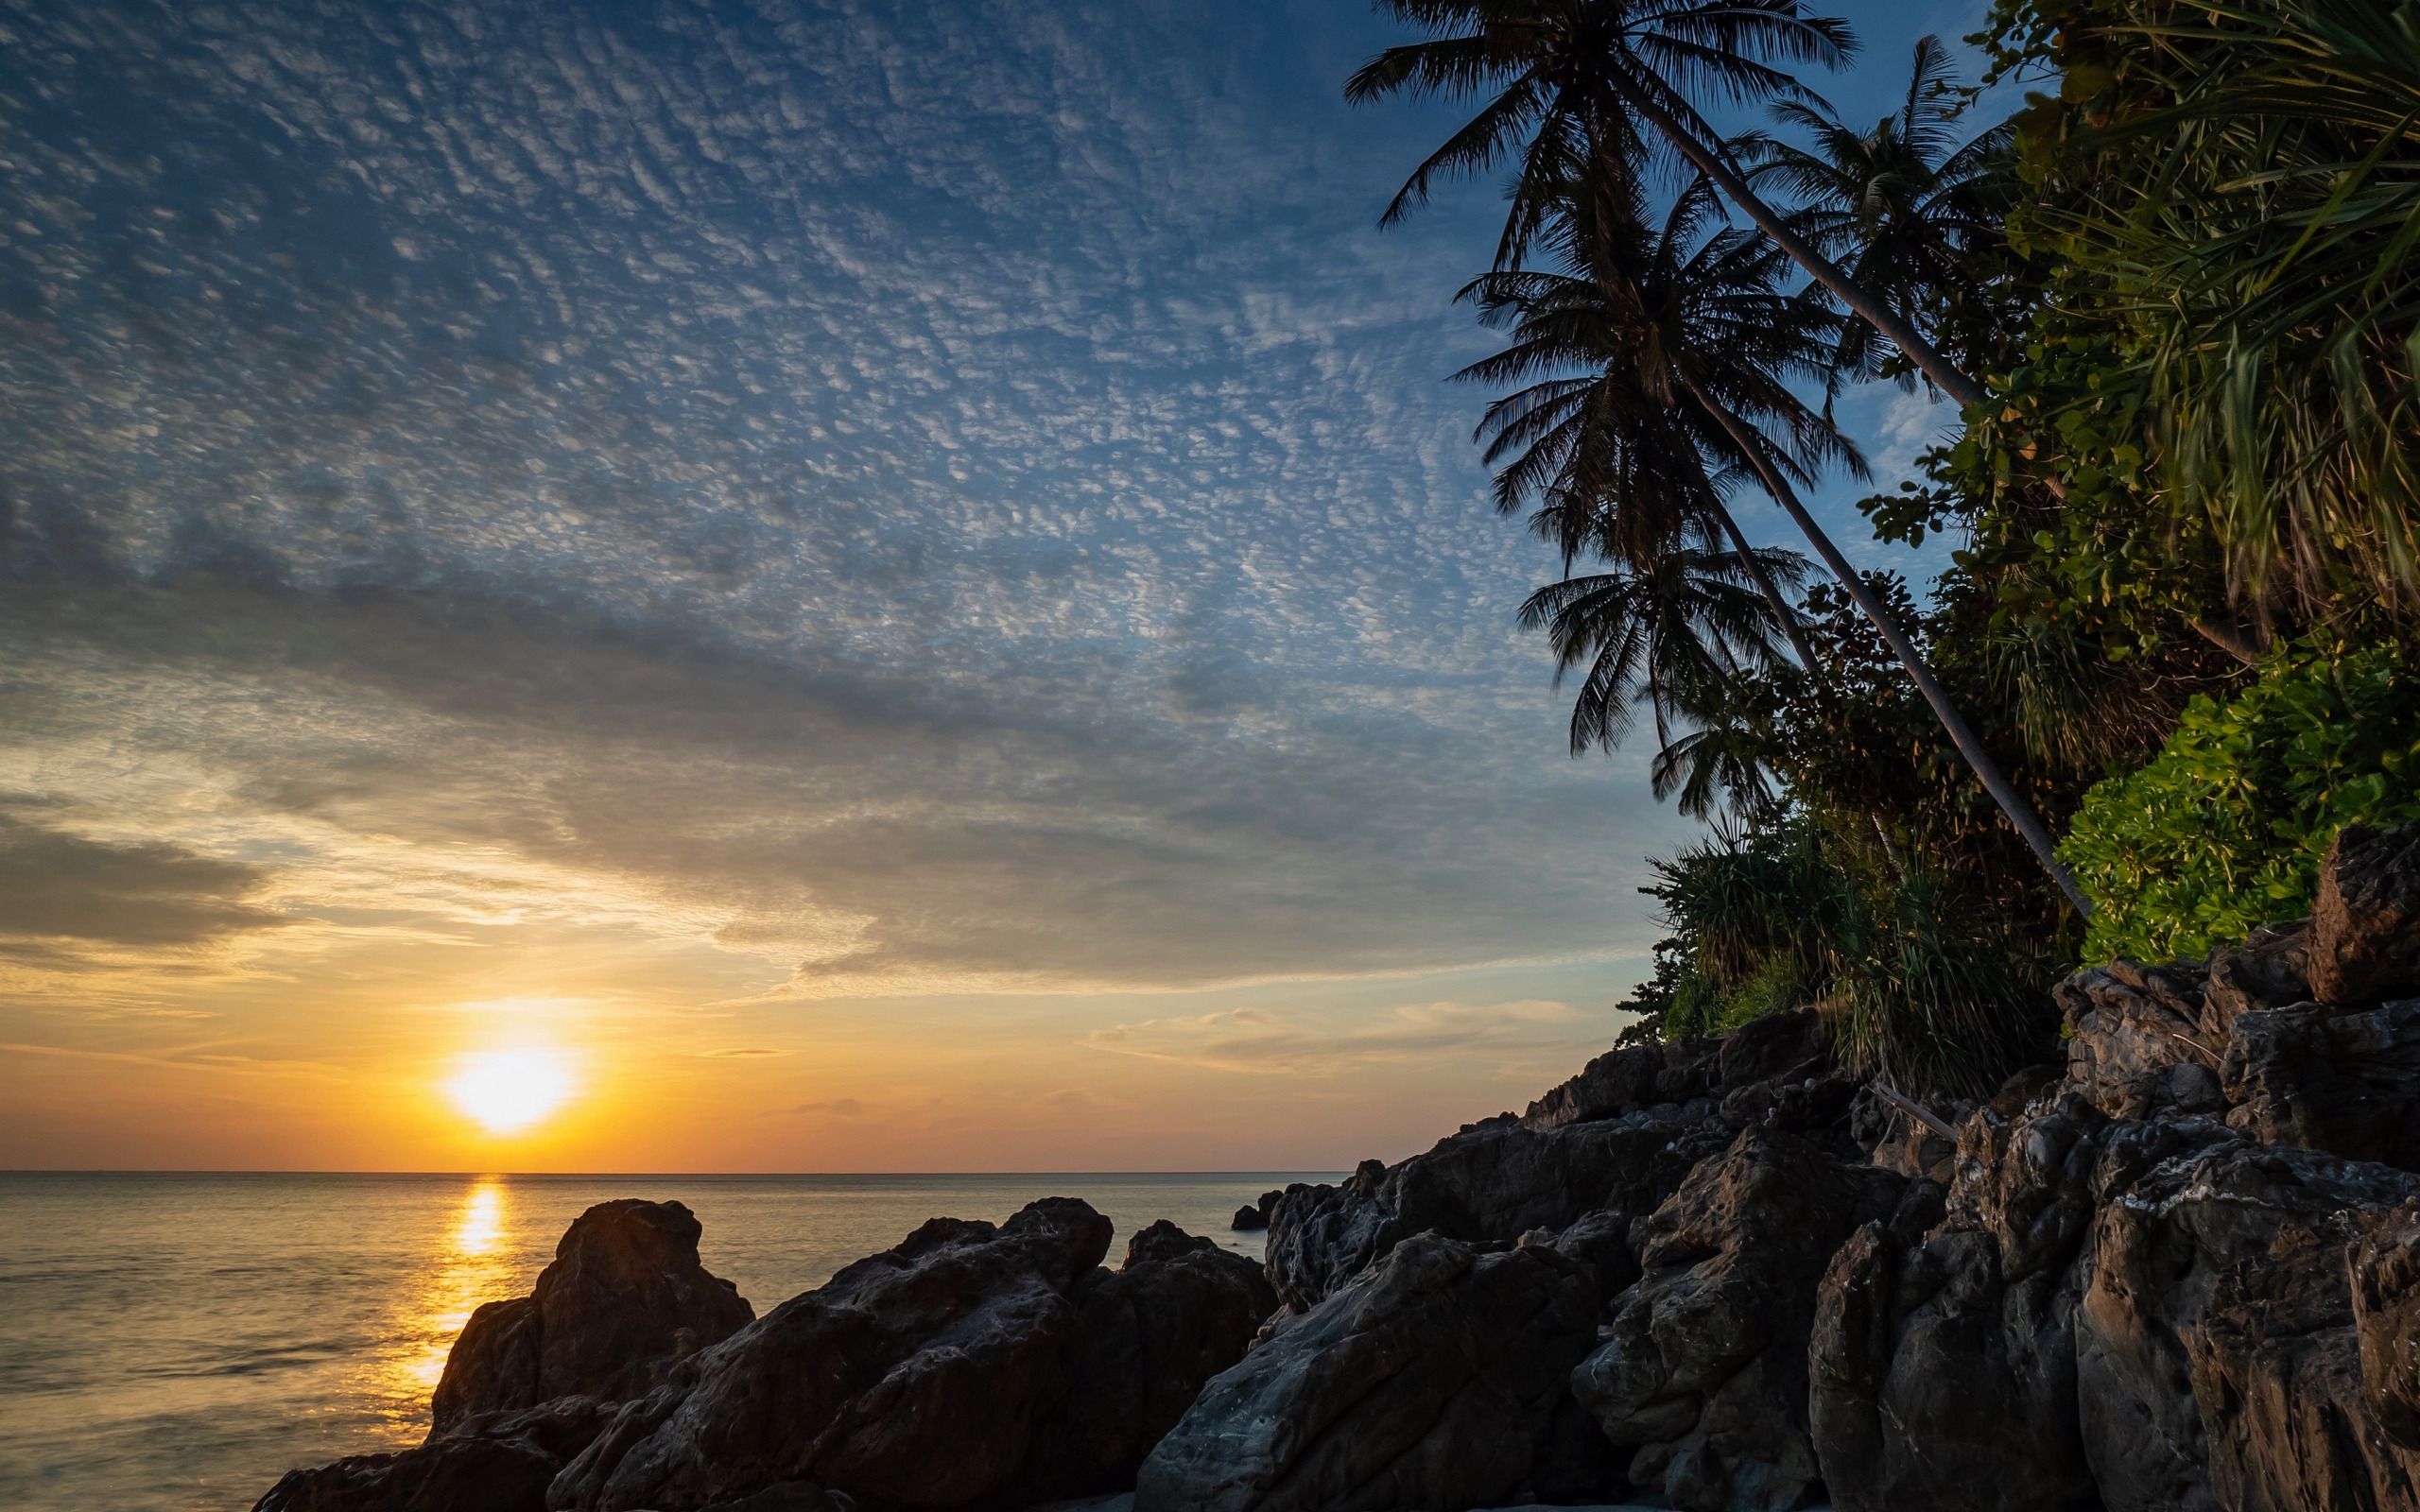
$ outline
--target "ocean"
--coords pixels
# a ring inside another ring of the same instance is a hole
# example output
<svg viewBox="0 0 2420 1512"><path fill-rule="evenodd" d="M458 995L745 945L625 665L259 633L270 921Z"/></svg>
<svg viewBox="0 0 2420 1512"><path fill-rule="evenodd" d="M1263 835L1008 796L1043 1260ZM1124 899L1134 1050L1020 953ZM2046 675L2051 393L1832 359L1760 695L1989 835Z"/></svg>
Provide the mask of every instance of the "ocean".
<svg viewBox="0 0 2420 1512"><path fill-rule="evenodd" d="M242 1512L288 1468L418 1443L427 1429L427 1400L458 1328L480 1302L527 1294L569 1221L593 1203L624 1195L685 1202L701 1219L701 1259L763 1314L937 1215L1002 1220L1033 1197L1085 1198L1117 1224L1109 1263L1115 1264L1132 1231L1162 1216L1257 1260L1263 1236L1228 1229L1235 1209L1290 1180L1338 1180L1336 1173L849 1176L552 1176L0 1173L0 1506L18 1512Z"/></svg>

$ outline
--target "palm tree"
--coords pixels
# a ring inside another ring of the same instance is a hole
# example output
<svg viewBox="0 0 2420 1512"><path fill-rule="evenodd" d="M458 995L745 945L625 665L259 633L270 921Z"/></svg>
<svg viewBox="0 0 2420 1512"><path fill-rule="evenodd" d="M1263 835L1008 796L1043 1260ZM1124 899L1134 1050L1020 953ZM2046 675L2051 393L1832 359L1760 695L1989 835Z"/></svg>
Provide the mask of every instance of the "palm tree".
<svg viewBox="0 0 2420 1512"><path fill-rule="evenodd" d="M1599 215L1640 198L1641 174L1675 155L1708 180L1810 277L1902 350L1936 387L1962 404L1980 402L1984 391L1894 309L1840 267L1754 191L1728 146L1700 112L1692 95L1707 93L1733 105L1811 97L1777 62L1838 65L1856 45L1844 21L1804 14L1797 0L1379 0L1397 16L1431 32L1430 40L1389 48L1352 76L1345 94L1356 104L1393 94L1459 96L1493 93L1481 111L1418 166L1391 204L1381 223L1392 223L1425 201L1438 176L1485 171L1518 147L1525 161L1498 257L1499 269L1519 266L1554 186L1578 171L1606 186L1592 201Z"/></svg>
<svg viewBox="0 0 2420 1512"><path fill-rule="evenodd" d="M1799 208L1793 218L1815 246L1841 262L1849 277L1937 343L1945 337L1939 322L1950 305L1979 301L1984 291L1973 271L1975 253L2000 241L2012 175L2006 169L2014 126L2007 121L1961 145L1955 138L1957 75L1942 40L1928 35L1915 43L1908 93L1900 109L1862 133L1844 126L1828 107L1812 99L1786 98L1772 105L1772 115L1786 130L1809 140L1811 148L1761 138L1743 139L1734 156L1749 166L1752 184L1775 183ZM1883 361L1874 327L1860 321L1844 322L1837 361L1842 372L1878 377Z"/></svg>
<svg viewBox="0 0 2420 1512"><path fill-rule="evenodd" d="M1716 354L1710 381L1741 408L1792 438L1776 464L1805 479L1824 460L1863 468L1854 447L1780 379L1819 378L1839 321L1819 306L1773 291L1774 251L1745 233L1703 237L1715 207L1702 180L1673 205L1655 231L1626 215L1582 236L1569 218L1547 230L1569 264L1588 266L1588 276L1521 269L1486 274L1461 291L1488 325L1512 328L1511 345L1455 375L1459 380L1527 386L1489 405L1478 430L1490 464L1504 463L1495 484L1497 508L1509 514L1537 497L1531 526L1564 551L1566 567L1585 551L1651 575L1655 557L1676 541L1694 538L1715 552L1722 541L1766 599L1773 625L1790 639L1806 671L1817 665L1792 609L1724 503L1728 469L1707 465L1732 449L1705 407L1677 399L1665 355L1677 331Z"/></svg>
<svg viewBox="0 0 2420 1512"><path fill-rule="evenodd" d="M1684 189L1656 230L1632 224L1609 245L1587 234L1606 218L1588 214L1589 188L1574 190L1575 214L1542 229L1571 266L1592 269L1590 276L1512 269L1485 275L1464 290L1490 322L1512 326L1514 344L1457 376L1504 382L1581 368L1588 378L1547 377L1491 406L1480 426L1491 462L1524 448L1497 478L1497 507L1508 510L1533 490L1546 498L1537 521L1572 550L1583 542L1618 558L1634 537L1651 538L1653 519L1687 520L1690 502L1668 480L1708 476L1708 460L1748 471L1788 514L1897 657L1970 767L2068 899L2088 917L2090 904L2056 855L2050 835L1981 744L1903 627L1805 507L1792 484L1811 477L1811 464L1836 459L1862 471L1854 447L1790 388L1789 381L1828 375L1830 320L1816 304L1774 292L1781 256L1768 242L1718 225L1710 184L1702 177ZM1738 535L1718 498L1693 511Z"/></svg>
<svg viewBox="0 0 2420 1512"><path fill-rule="evenodd" d="M1575 755L1599 746L1611 751L1630 733L1641 703L1652 713L1661 754L1674 748L1676 724L1696 721L1724 701L1727 690L1744 675L1772 671L1782 662L1770 610L1754 580L1759 574L1798 584L1805 563L1792 553L1768 550L1751 557L1682 546L1660 553L1645 570L1617 564L1609 572L1567 578L1536 590L1518 612L1523 627L1547 630L1557 658L1557 685L1575 668L1587 667L1573 710L1570 739ZM1754 807L1765 795L1761 770L1751 765L1732 784L1738 807Z"/></svg>

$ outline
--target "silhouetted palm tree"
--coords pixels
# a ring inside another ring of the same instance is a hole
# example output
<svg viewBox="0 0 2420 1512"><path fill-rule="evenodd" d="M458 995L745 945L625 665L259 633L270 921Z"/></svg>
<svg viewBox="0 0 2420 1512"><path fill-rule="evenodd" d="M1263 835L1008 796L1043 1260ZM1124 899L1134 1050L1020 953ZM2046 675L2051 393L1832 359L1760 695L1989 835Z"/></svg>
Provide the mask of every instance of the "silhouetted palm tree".
<svg viewBox="0 0 2420 1512"><path fill-rule="evenodd" d="M1573 560L1588 551L1651 576L1657 556L1685 539L1718 551L1723 541L1768 601L1774 627L1790 638L1808 671L1815 666L1790 608L1725 506L1722 483L1737 450L1713 413L1686 391L1691 380L1790 438L1774 464L1806 480L1825 460L1862 470L1855 449L1785 381L1820 381L1840 320L1816 303L1777 294L1772 281L1781 260L1769 244L1739 231L1704 235L1716 207L1702 180L1677 199L1657 228L1623 217L1584 237L1567 220L1549 230L1566 264L1589 267L1588 275L1514 269L1485 275L1461 291L1489 325L1511 327L1511 346L1456 374L1461 380L1526 386L1490 405L1478 429L1490 464L1504 463L1495 484L1497 507L1508 514L1537 498L1531 525Z"/></svg>
<svg viewBox="0 0 2420 1512"><path fill-rule="evenodd" d="M1718 230L1711 190L1703 178L1685 187L1656 229L1589 214L1590 187L1574 187L1574 214L1543 223L1537 234L1590 276L1512 269L1482 276L1464 290L1489 322L1512 326L1514 345L1457 376L1488 381L1541 380L1492 405L1479 426L1491 461L1520 452L1497 477L1497 507L1510 510L1534 492L1545 500L1534 523L1571 555L1585 545L1647 573L1653 543L1719 523L1737 541L1728 511L1703 504L1685 484L1710 475L1709 463L1736 465L1755 476L1883 636L1970 767L2071 902L2088 916L2089 904L2055 855L2051 837L1954 705L1910 637L1807 511L1794 489L1824 459L1862 468L1854 447L1789 386L1828 372L1829 336L1838 322L1813 302L1775 292L1781 259L1772 246L1737 230ZM1585 376L1541 377L1578 368Z"/></svg>
<svg viewBox="0 0 2420 1512"><path fill-rule="evenodd" d="M1772 183L1799 206L1792 219L1825 254L1841 259L1848 275L1936 343L1948 344L1940 319L1952 305L1979 301L1984 292L1974 272L1974 253L2000 241L2012 176L2006 169L2014 126L2007 121L1961 145L1955 135L1957 76L1948 52L1937 36L1925 36L1915 43L1908 93L1900 109L1862 133L1844 126L1828 107L1808 99L1777 101L1772 112L1787 132L1806 137L1811 147L1759 138L1744 139L1736 153L1759 189ZM1872 326L1853 320L1843 326L1837 357L1842 371L1877 376L1884 355Z"/></svg>
<svg viewBox="0 0 2420 1512"><path fill-rule="evenodd" d="M1616 564L1613 571L1564 579L1535 591L1520 609L1522 626L1547 632L1557 659L1557 685L1576 668L1586 667L1573 709L1569 737L1575 755L1598 746L1612 750L1631 731L1642 703L1651 712L1661 753L1674 748L1676 724L1697 721L1726 699L1726 690L1743 675L1773 671L1782 660L1769 609L1753 579L1758 573L1797 585L1805 566L1794 554L1771 550L1751 558L1682 546L1661 552L1644 569ZM1761 770L1750 761L1743 775L1734 774L1735 805L1745 810L1770 799Z"/></svg>
<svg viewBox="0 0 2420 1512"><path fill-rule="evenodd" d="M1677 155L1708 180L1814 280L1901 349L1937 387L1962 404L1980 401L1983 391L1882 299L1861 285L1754 192L1726 144L1697 108L1700 94L1736 104L1812 97L1778 62L1837 65L1856 45L1844 21L1806 14L1797 0L1379 0L1397 16L1431 32L1431 40L1388 49L1352 76L1345 94L1355 103L1391 95L1491 95L1481 111L1415 169L1383 217L1392 223L1424 201L1438 175L1483 171L1517 150L1525 161L1498 256L1499 270L1520 266L1556 184L1579 176L1598 181L1591 213L1610 218L1622 203L1643 202L1638 180L1656 162Z"/></svg>

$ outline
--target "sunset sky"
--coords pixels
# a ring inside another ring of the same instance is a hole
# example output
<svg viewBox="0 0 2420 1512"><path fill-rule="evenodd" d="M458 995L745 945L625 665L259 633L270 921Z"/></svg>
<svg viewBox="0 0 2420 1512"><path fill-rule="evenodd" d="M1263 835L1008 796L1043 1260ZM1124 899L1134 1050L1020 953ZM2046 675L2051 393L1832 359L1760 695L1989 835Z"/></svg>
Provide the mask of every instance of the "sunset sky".
<svg viewBox="0 0 2420 1512"><path fill-rule="evenodd" d="M1694 830L1648 796L1644 749L1574 762L1544 647L1511 614L1556 561L1489 508L1471 429L1485 396L1442 380L1493 340L1448 301L1493 249L1495 187L1471 186L1399 232L1374 229L1387 196L1456 118L1444 110L1344 108L1344 75L1400 33L1350 0L1253 3L134 3L0 4L0 1166L680 1171L1310 1169L1406 1155L1465 1120L1520 1106L1609 1042L1655 933L1643 862ZM1917 34L1973 30L1979 5L1849 7L1868 47L1858 74L1823 85L1858 123L1889 109ZM501 1053L561 1076L560 1109L517 1130L488 1129L447 1089ZM1933 429L1922 402L1881 387L1842 406L1889 486ZM1860 543L1851 485L1834 484L1829 517Z"/></svg>

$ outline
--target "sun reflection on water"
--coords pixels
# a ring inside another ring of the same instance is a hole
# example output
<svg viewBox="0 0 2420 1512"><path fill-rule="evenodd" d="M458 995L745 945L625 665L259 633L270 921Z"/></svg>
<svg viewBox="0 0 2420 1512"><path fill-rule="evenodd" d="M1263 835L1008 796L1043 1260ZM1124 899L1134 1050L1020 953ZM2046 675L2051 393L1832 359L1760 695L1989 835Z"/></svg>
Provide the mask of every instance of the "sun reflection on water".
<svg viewBox="0 0 2420 1512"><path fill-rule="evenodd" d="M425 1426L430 1394L441 1377L450 1351L464 1324L478 1305L518 1295L527 1289L514 1259L510 1185L501 1177L481 1177L470 1184L445 1229L434 1237L427 1263L410 1290L397 1297L387 1338L368 1388L380 1403L380 1414L400 1437Z"/></svg>

